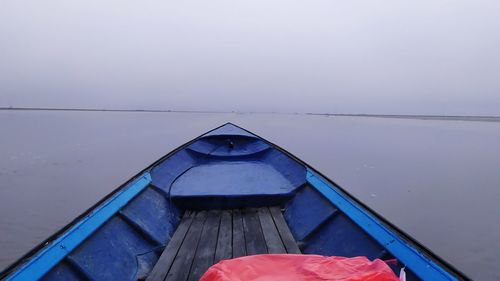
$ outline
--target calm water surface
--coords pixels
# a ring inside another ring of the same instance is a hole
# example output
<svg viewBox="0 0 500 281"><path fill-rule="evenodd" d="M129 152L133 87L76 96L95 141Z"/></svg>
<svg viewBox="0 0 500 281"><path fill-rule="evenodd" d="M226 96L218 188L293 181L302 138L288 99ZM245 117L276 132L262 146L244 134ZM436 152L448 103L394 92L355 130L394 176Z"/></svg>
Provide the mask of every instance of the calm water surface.
<svg viewBox="0 0 500 281"><path fill-rule="evenodd" d="M500 280L500 242L500 141L500 122L481 122L290 115L255 114L131 113L101 112L0 111L0 269L4 267L68 222L133 175L169 151L204 132L229 121L246 128L280 145L322 172L405 231L473 278L479 280Z"/></svg>

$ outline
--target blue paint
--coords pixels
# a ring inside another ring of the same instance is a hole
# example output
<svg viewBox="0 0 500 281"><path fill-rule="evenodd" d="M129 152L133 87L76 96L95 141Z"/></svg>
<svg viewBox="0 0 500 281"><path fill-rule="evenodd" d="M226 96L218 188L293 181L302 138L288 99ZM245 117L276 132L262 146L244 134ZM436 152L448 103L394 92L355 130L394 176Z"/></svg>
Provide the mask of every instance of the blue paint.
<svg viewBox="0 0 500 281"><path fill-rule="evenodd" d="M156 262L162 247L168 243L179 222L183 209L214 209L268 206L279 205L286 208L284 216L294 236L298 241L304 253L332 255L396 258L407 265L408 281L421 280L412 274L417 273L423 280L457 280L451 274L418 251L417 247L405 242L398 232L387 227L374 215L368 212L339 189L310 170L307 166L263 139L231 124L227 124L190 142L164 158L108 199L89 214L71 226L62 235L43 247L24 264L20 263L18 269L6 280L32 280L40 278L44 281L51 280L104 280L108 279L133 280L145 278Z"/></svg>
<svg viewBox="0 0 500 281"><path fill-rule="evenodd" d="M150 171L152 180L152 184L161 189L168 194L170 190L169 190L172 183L179 175L188 169L196 164L196 158L191 155L186 149L184 149L172 155L155 166Z"/></svg>
<svg viewBox="0 0 500 281"><path fill-rule="evenodd" d="M371 260L378 258L384 249L380 244L376 242L373 238L359 227L343 213L338 213L322 226L320 231L317 232L304 243L303 253L312 254L317 254L329 256L331 255L348 257L365 256Z"/></svg>
<svg viewBox="0 0 500 281"><path fill-rule="evenodd" d="M134 281L139 279L135 276L143 274L141 272L150 270L157 260L156 254L152 251L157 245L153 244L147 240L141 238L135 230L128 224L117 216L113 216L96 232L85 241L82 245L78 247L68 256L73 262L79 266L80 270L85 272L85 275L91 277L91 280L109 280ZM41 281L47 281L58 280L52 276L65 267L63 263L60 267L44 276ZM138 262L137 258L145 258L144 262L146 263L145 270ZM141 255L143 252L148 254Z"/></svg>
<svg viewBox="0 0 500 281"><path fill-rule="evenodd" d="M306 182L306 168L301 164L284 153L276 149L273 149L266 154L261 161L270 165L277 171L290 181L291 184L297 188L303 186Z"/></svg>
<svg viewBox="0 0 500 281"><path fill-rule="evenodd" d="M333 215L337 210L331 203L331 202L322 196L312 187L307 186L297 192L296 196L287 204L284 216L293 235L296 240L301 242L306 243L305 238L308 236Z"/></svg>
<svg viewBox="0 0 500 281"><path fill-rule="evenodd" d="M249 137L258 138L257 136L232 124L231 123L227 123L227 124L209 132L203 135L204 137L209 136L217 135L218 136L244 136Z"/></svg>
<svg viewBox="0 0 500 281"><path fill-rule="evenodd" d="M180 213L178 209L170 205L169 199L152 188L147 188L120 211L141 228L152 236L163 245L168 241L169 241L175 229L173 226L176 226L179 222Z"/></svg>
<svg viewBox="0 0 500 281"><path fill-rule="evenodd" d="M140 192L152 181L149 173L145 173L137 179L117 193L76 224L60 237L55 240L45 248L34 256L16 272L6 279L12 281L35 280L39 279L58 263L117 212L121 208L124 206Z"/></svg>
<svg viewBox="0 0 500 281"><path fill-rule="evenodd" d="M197 156L199 157L213 156L230 157L237 157L246 156L259 153L271 148L268 144L261 140L253 138L240 136L226 136L222 137L218 136L210 136L208 137L204 137L190 145L188 148L190 151L197 152L204 155Z"/></svg>
<svg viewBox="0 0 500 281"><path fill-rule="evenodd" d="M447 280L458 280L434 262L420 253L414 248L392 232L373 216L363 210L363 208L351 200L338 189L318 176L309 169L307 172L307 181L333 203L337 207L359 226L382 245L417 275L424 280L432 280L436 281Z"/></svg>
<svg viewBox="0 0 500 281"><path fill-rule="evenodd" d="M267 142L231 124L228 124L216 130L206 134L152 168L152 183L171 196L172 200L180 206L188 208L210 208L236 206L241 203L245 206L259 206L267 203L282 205L285 199L289 199L298 188L304 184L306 171L305 167L284 153L274 148ZM204 196L207 200L199 199Z"/></svg>
<svg viewBox="0 0 500 281"><path fill-rule="evenodd" d="M256 195L268 195L283 194L291 192L295 187L280 173L275 170L272 166L261 162L253 162L227 161L225 162L213 162L193 167L178 178L172 186L171 193L171 197L186 196L233 196Z"/></svg>

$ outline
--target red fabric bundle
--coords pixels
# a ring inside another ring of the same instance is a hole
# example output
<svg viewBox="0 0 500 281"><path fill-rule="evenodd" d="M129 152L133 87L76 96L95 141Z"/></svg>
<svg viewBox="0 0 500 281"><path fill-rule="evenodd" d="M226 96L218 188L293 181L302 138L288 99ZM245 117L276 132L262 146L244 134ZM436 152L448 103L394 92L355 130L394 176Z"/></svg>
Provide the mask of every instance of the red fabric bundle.
<svg viewBox="0 0 500 281"><path fill-rule="evenodd" d="M335 281L339 280L348 281L399 281L399 279L387 265L386 263L378 259L371 261L364 257L357 257L349 258L332 256L328 257L316 255L274 254L268 254L266 255L256 255L221 261L209 268L206 272L199 281L292 281L296 280L307 281L328 280Z"/></svg>

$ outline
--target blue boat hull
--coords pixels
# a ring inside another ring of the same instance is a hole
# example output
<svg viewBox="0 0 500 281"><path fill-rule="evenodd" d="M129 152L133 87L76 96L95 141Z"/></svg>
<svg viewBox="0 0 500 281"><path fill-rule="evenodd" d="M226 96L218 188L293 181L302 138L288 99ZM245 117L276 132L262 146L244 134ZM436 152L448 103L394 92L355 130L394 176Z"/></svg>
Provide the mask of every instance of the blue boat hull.
<svg viewBox="0 0 500 281"><path fill-rule="evenodd" d="M468 278L351 196L337 185L292 155L275 145L243 129L228 123L193 140L173 151L134 177L4 271L1 276L7 280L137 280L147 278L175 231L185 210L231 209L249 207L282 206L284 217L302 253L344 256L365 256L371 259L397 259L399 263L391 265L397 274L403 266L407 274L407 280L468 280Z"/></svg>

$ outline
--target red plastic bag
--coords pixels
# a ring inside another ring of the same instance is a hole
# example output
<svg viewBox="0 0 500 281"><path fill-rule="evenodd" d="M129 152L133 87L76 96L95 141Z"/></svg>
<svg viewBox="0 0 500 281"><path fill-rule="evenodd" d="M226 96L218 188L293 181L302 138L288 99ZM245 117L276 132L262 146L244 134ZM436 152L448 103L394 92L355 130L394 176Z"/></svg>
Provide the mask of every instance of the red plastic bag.
<svg viewBox="0 0 500 281"><path fill-rule="evenodd" d="M386 263L378 259L371 261L364 257L357 257L349 258L332 256L328 257L316 255L274 254L269 254L265 255L260 255L248 256L227 260L223 260L209 268L199 281L292 281L296 280L307 281L328 280L335 281L339 280L348 281L399 281L399 279L387 265Z"/></svg>

